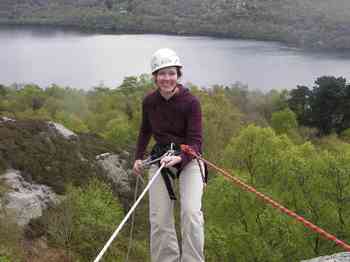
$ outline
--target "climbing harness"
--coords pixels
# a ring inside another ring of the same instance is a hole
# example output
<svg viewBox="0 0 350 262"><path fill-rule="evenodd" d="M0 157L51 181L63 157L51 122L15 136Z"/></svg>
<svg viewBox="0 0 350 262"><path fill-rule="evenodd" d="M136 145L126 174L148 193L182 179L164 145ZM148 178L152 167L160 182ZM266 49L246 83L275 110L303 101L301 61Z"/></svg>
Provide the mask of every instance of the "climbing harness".
<svg viewBox="0 0 350 262"><path fill-rule="evenodd" d="M149 165L153 164L160 165L160 161L164 156L165 153L169 151L173 153L173 156L178 156L181 152L180 147L174 144L175 143L172 143L168 144L157 144L153 147L151 151L150 158L145 162ZM179 170L175 171L174 170L173 168L165 168L160 172L171 200L176 200L176 197L175 192L173 188L171 179L176 179L179 175Z"/></svg>
<svg viewBox="0 0 350 262"><path fill-rule="evenodd" d="M163 163L152 177L143 191L130 209L129 211L117 228L105 245L98 255L95 259L94 262L99 262L102 257L115 238L121 230L124 225L134 211L141 200L152 185L157 177L158 177L165 165L165 163ZM173 156L175 152L172 148L166 152L163 156L163 157L168 156Z"/></svg>
<svg viewBox="0 0 350 262"><path fill-rule="evenodd" d="M329 233L292 211L275 201L271 198L256 190L256 189L240 180L240 179L231 175L227 172L208 161L203 158L193 150L190 146L186 145L181 145L181 150L185 153L197 159L202 161L211 167L218 171L223 175L225 179L247 191L254 193L259 198L266 203L271 205L273 208L277 209L300 222L305 226L310 229L327 239L335 242L339 246L348 251L350 251L350 245L339 239L335 236Z"/></svg>
<svg viewBox="0 0 350 262"><path fill-rule="evenodd" d="M168 144L157 144L152 148L150 157L146 159L143 163L146 167L154 164L160 165L160 161L164 156L164 152L168 152L169 150L173 151L175 156L181 154L181 150L180 146L173 143ZM172 200L176 200L176 196L173 188L171 179L175 179L179 177L181 170L174 168L164 168L161 173L170 199ZM207 180L207 168L204 163L204 170L198 158L197 161L200 171L202 179L204 186L206 186Z"/></svg>

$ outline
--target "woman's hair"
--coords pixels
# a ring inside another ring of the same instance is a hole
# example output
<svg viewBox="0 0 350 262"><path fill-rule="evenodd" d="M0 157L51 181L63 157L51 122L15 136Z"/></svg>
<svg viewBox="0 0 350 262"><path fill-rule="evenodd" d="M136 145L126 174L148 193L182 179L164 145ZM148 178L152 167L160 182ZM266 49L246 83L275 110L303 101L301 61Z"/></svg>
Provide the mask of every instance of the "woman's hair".
<svg viewBox="0 0 350 262"><path fill-rule="evenodd" d="M178 78L181 78L182 76L182 72L180 67L176 67Z"/></svg>
<svg viewBox="0 0 350 262"><path fill-rule="evenodd" d="M182 72L180 67L176 66L176 68L178 79L182 77ZM154 77L156 76L160 69L156 71L152 74Z"/></svg>

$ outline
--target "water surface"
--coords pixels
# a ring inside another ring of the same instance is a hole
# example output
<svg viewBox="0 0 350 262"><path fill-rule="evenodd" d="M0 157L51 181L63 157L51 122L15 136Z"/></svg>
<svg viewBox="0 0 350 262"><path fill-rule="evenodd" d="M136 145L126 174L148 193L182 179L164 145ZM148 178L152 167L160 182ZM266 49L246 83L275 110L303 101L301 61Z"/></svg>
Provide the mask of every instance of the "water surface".
<svg viewBox="0 0 350 262"><path fill-rule="evenodd" d="M133 35L89 34L57 29L49 29L25 27L0 27L0 62L1 68L0 83L8 85L14 83L35 83L43 87L54 83L59 85L85 89L102 84L112 88L118 86L126 76L136 76L150 71L149 62L152 53L159 48L166 47L173 48L180 56L184 65L184 73L183 82L191 82L197 85L206 87L216 84L229 85L236 82L240 82L248 85L250 89L257 89L265 91L272 89L291 89L301 84L311 86L316 78L323 75L343 76L350 80L350 54L338 53L307 52L299 49L288 47L282 44L271 42L212 38L208 37L193 37L158 35Z"/></svg>

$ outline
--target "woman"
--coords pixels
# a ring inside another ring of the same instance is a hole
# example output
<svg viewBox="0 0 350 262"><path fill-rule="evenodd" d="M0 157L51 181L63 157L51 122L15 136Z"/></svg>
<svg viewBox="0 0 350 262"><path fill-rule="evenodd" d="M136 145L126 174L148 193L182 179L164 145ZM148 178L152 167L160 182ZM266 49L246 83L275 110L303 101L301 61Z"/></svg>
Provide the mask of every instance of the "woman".
<svg viewBox="0 0 350 262"><path fill-rule="evenodd" d="M142 160L147 146L152 135L157 143L152 152L172 143L177 145L184 144L190 145L196 152L201 153L202 141L202 121L200 104L197 98L190 93L188 89L184 88L178 81L182 74L182 66L179 58L173 50L166 48L156 51L151 60L151 68L156 90L146 96L143 101L142 118L133 170L137 176L142 172ZM160 164L165 163L165 167L171 170L177 170L179 177L179 182L181 209L182 254L180 254L174 223L173 211L174 201L165 179L160 176L155 180L149 191L151 235L151 254L152 262L195 262L204 261L204 240L203 215L201 209L201 203L203 188L203 180L199 163L182 152L181 154L162 158ZM154 175L159 166L153 164L149 171L150 178ZM169 183L173 183L172 178Z"/></svg>

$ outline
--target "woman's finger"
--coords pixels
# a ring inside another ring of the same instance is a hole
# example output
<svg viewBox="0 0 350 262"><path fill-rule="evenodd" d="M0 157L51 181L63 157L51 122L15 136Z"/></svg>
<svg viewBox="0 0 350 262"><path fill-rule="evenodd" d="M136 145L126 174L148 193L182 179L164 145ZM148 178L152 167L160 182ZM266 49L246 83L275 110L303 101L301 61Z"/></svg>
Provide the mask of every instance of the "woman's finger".
<svg viewBox="0 0 350 262"><path fill-rule="evenodd" d="M142 166L142 161L138 160L136 160L133 167L133 171L134 175L140 175L142 171L143 167Z"/></svg>
<svg viewBox="0 0 350 262"><path fill-rule="evenodd" d="M165 167L170 167L180 162L181 162L181 158L177 156L174 156L170 158L168 162L167 161Z"/></svg>
<svg viewBox="0 0 350 262"><path fill-rule="evenodd" d="M166 164L171 160L170 157L166 156L162 158L160 162L161 164L165 163Z"/></svg>

